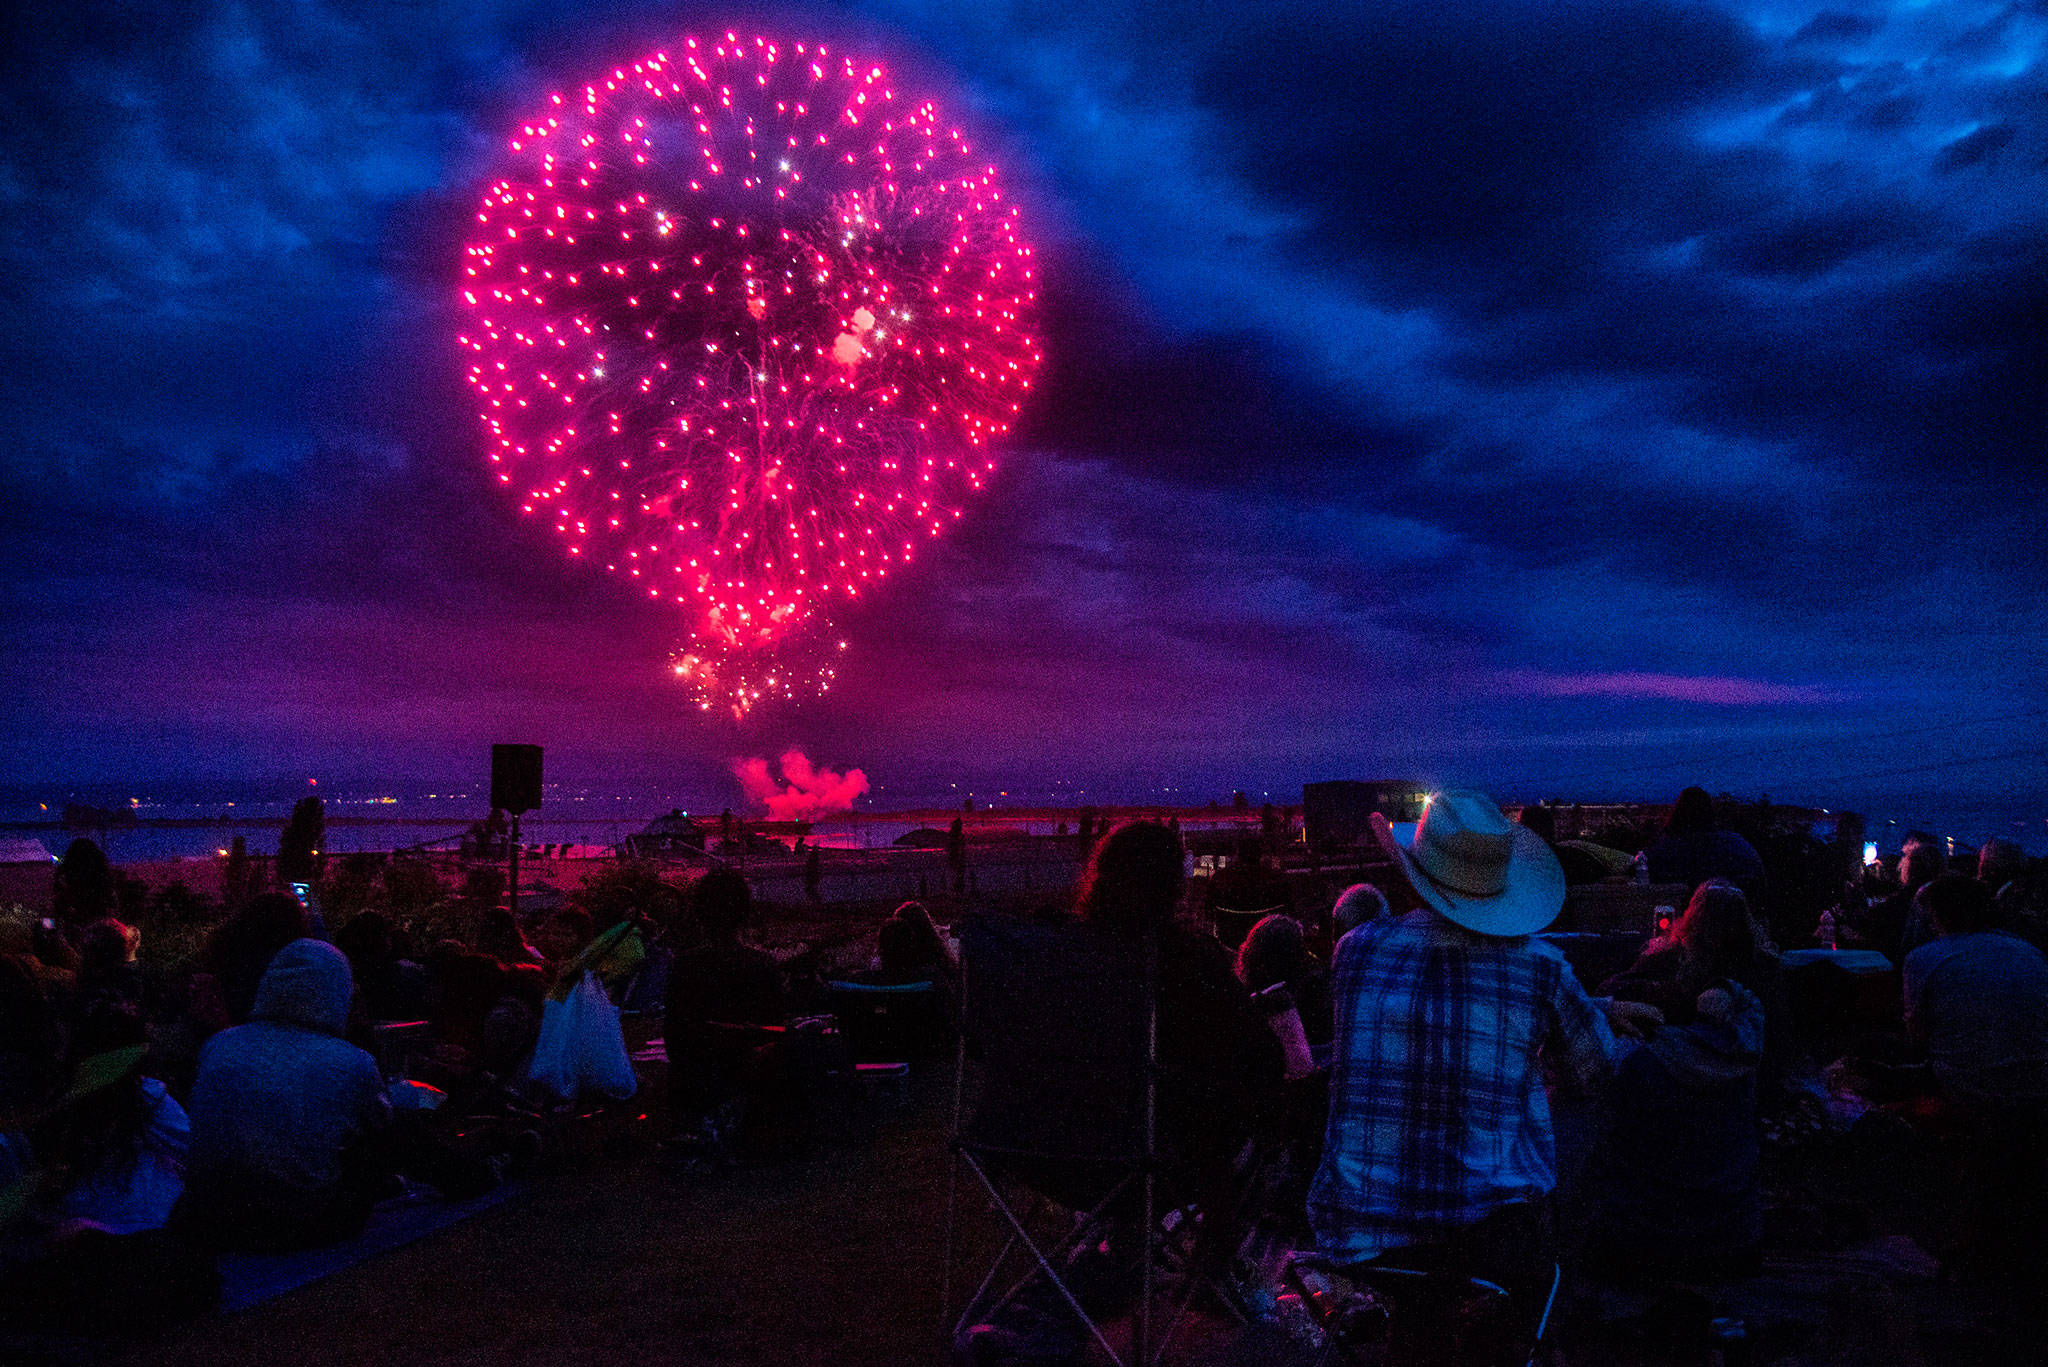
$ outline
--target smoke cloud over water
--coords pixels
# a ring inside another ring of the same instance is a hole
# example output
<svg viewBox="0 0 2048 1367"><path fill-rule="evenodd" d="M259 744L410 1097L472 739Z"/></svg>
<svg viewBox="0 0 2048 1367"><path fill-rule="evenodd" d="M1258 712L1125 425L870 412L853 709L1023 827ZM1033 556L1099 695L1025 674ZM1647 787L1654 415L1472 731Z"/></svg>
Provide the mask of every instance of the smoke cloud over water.
<svg viewBox="0 0 2048 1367"><path fill-rule="evenodd" d="M765 807L770 817L779 820L812 820L851 808L855 800L869 790L869 782L862 770L853 767L841 773L813 764L800 748L791 748L780 757L781 781L774 778L767 758L734 759L731 770L740 781L748 799Z"/></svg>

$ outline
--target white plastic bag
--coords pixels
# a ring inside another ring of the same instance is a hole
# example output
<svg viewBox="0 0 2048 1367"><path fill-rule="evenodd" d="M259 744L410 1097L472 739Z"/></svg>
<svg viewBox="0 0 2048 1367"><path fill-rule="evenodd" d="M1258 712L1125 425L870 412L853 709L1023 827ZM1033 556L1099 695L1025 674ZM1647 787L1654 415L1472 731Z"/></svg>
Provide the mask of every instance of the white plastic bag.
<svg viewBox="0 0 2048 1367"><path fill-rule="evenodd" d="M624 1045L618 1010L607 997L594 974L587 971L563 1002L549 998L544 1004L540 1033L528 1070L530 1077L567 1101L588 1092L615 1098L631 1097L637 1089L637 1081Z"/></svg>

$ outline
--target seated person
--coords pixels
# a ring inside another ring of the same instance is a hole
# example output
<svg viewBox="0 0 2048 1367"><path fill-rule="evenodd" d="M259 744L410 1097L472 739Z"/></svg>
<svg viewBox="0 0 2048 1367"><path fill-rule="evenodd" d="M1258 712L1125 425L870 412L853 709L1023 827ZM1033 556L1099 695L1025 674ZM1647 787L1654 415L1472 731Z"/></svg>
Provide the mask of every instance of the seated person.
<svg viewBox="0 0 2048 1367"><path fill-rule="evenodd" d="M1083 873L1075 904L1085 926L1115 937L1156 936L1158 968L1158 1122L1161 1147L1177 1158L1188 1174L1199 1205L1216 1212L1228 1209L1233 1159L1274 1102L1285 1071L1283 1047L1253 1009L1235 973L1231 955L1213 938L1174 923L1184 888L1183 854L1179 834L1156 822L1132 821L1116 827L1097 844ZM1222 1222L1203 1230L1203 1253L1232 1245Z"/></svg>
<svg viewBox="0 0 2048 1367"><path fill-rule="evenodd" d="M1979 849L1977 878L1993 893L1997 924L2048 954L2048 878L2034 871L2035 862L2022 847L2008 840L1992 839Z"/></svg>
<svg viewBox="0 0 2048 1367"><path fill-rule="evenodd" d="M1255 923L1236 955L1235 972L1249 993L1255 1010L1282 1045L1287 1093L1284 1106L1286 1160L1280 1169L1289 1185L1283 1198L1291 1209L1299 1210L1308 1179L1319 1164L1328 1107L1328 1072L1318 1070L1328 1061L1332 1026L1327 974L1307 949L1304 928L1291 917L1274 914Z"/></svg>
<svg viewBox="0 0 2048 1367"><path fill-rule="evenodd" d="M547 989L545 973L537 964L520 964L504 969L501 981L504 991L485 1016L475 1056L477 1065L494 1079L520 1075L538 1040Z"/></svg>
<svg viewBox="0 0 2048 1367"><path fill-rule="evenodd" d="M1294 909L1291 888L1284 874L1268 865L1263 847L1257 838L1241 839L1232 862L1210 878L1208 886L1208 909L1217 937L1233 952L1259 917L1275 912L1291 914Z"/></svg>
<svg viewBox="0 0 2048 1367"><path fill-rule="evenodd" d="M945 942L930 923L892 916L877 927L877 953L872 965L838 980L862 987L913 989L908 991L848 1000L832 985L822 1003L837 1017L840 1039L855 1057L884 1063L931 1058L949 1048L957 1031L959 994L955 964L938 948ZM791 966L792 997L796 995L798 966Z"/></svg>
<svg viewBox="0 0 2048 1367"><path fill-rule="evenodd" d="M1296 1080L1314 1069L1308 1053L1310 1044L1329 1042L1331 1026L1326 980L1307 949L1304 929L1292 917L1276 914L1260 919L1248 933L1235 958L1235 973L1253 998L1255 1009L1277 1033L1287 1053L1287 1077Z"/></svg>
<svg viewBox="0 0 2048 1367"><path fill-rule="evenodd" d="M1683 915L1668 939L1652 940L1634 965L1606 981L1601 990L1613 998L1652 1004L1673 1024L1690 1024L1699 995L1724 980L1740 984L1761 1002L1766 1019L1761 1077L1766 1091L1775 1090L1783 1078L1790 1041L1789 1006L1784 969L1739 887L1720 879L1709 879L1696 888Z"/></svg>
<svg viewBox="0 0 2048 1367"><path fill-rule="evenodd" d="M114 1234L129 1234L163 1227L183 1189L189 1129L187 1114L159 1079L143 1075L140 1058L122 1074L61 1110L38 1135L38 1152L44 1164L58 1179L50 1214L60 1221L84 1221ZM71 1049L76 1060L145 1044L144 1023L133 1009L102 1004L79 1025Z"/></svg>
<svg viewBox="0 0 2048 1367"><path fill-rule="evenodd" d="M699 1129L711 1111L747 1092L759 1092L770 1062L759 1055L773 1036L752 1027L781 1027L786 1021L785 991L774 957L740 938L751 911L751 894L744 877L728 868L714 868L700 877L690 891L690 912L704 939L697 945L677 952L670 974L664 1029L669 1065L669 1089L683 1130Z"/></svg>
<svg viewBox="0 0 2048 1367"><path fill-rule="evenodd" d="M1256 994L1277 985L1292 986L1311 966L1304 929L1292 916L1276 913L1262 918L1254 924L1237 950L1234 965L1236 975L1249 991Z"/></svg>
<svg viewBox="0 0 2048 1367"><path fill-rule="evenodd" d="M1936 1080L1944 1095L1964 1105L2003 1108L2048 1104L2048 960L2029 944L1992 924L1993 900L1985 885L1958 873L1947 873L1926 885L1924 899L1938 938L1913 951L1906 959L1903 975L1905 1018L1909 1034L1925 1044Z"/></svg>
<svg viewBox="0 0 2048 1367"><path fill-rule="evenodd" d="M882 985L896 985L930 980L945 994L958 985L959 971L958 951L938 927L923 904L913 901L901 904L877 929L876 953L867 969L852 976L857 981Z"/></svg>
<svg viewBox="0 0 2048 1367"><path fill-rule="evenodd" d="M278 951L261 980L249 1023L220 1033L206 1043L190 1099L191 1137L187 1187L178 1218L201 1238L236 1247L311 1247L350 1237L366 1220L383 1175L369 1159L372 1144L391 1122L391 1105L373 1057L342 1038L353 990L348 959L330 944L300 938Z"/></svg>
<svg viewBox="0 0 2048 1367"><path fill-rule="evenodd" d="M1766 1032L1764 1006L1749 990L1731 980L1703 991L1686 1014L1688 1025L1667 1024L1623 1056L1607 1095L1612 1120L1587 1172L1592 1217L1590 1255L1609 1272L1662 1277L1747 1276L1759 1263L1762 1232L1756 1078Z"/></svg>
<svg viewBox="0 0 2048 1367"><path fill-rule="evenodd" d="M1916 831L1908 837L1897 863L1898 890L1860 907L1846 907L1833 919L1835 936L1843 947L1875 949L1899 965L1908 952L1933 936L1924 919L1916 920L1912 906L1919 889L1946 871L1946 855L1932 837Z"/></svg>
<svg viewBox="0 0 2048 1367"><path fill-rule="evenodd" d="M1339 1263L1362 1263L1396 1253L1408 1260L1444 1259L1539 1303L1552 1270L1546 1206L1557 1181L1556 1141L1545 1070L1571 1090L1590 1092L1610 1080L1619 1055L1613 1031L1631 1033L1657 1012L1638 1004L1589 1000L1559 949L1532 937L1557 917L1566 896L1562 869L1540 835L1508 821L1491 799L1477 792L1433 794L1408 846L1397 840L1383 817L1372 817L1373 835L1422 905L1417 912L1364 925L1340 940L1334 965L1335 1047L1323 1158L1310 1190L1308 1211L1319 1249Z"/></svg>
<svg viewBox="0 0 2048 1367"><path fill-rule="evenodd" d="M1755 848L1739 833L1720 829L1710 795L1695 785L1682 791L1674 805L1661 838L1643 853L1651 884L1678 883L1690 889L1711 878L1721 878L1741 888L1753 908L1762 906L1768 891L1766 870Z"/></svg>
<svg viewBox="0 0 2048 1367"><path fill-rule="evenodd" d="M368 1021L416 1020L427 1013L427 977L419 966L401 957L390 920L377 910L367 909L356 912L337 932L332 942L348 957L359 1007Z"/></svg>
<svg viewBox="0 0 2048 1367"><path fill-rule="evenodd" d="M896 986L920 982L936 983L945 976L943 965L933 962L915 925L892 918L884 921L877 931L877 952L871 966L854 975L854 981L876 985Z"/></svg>
<svg viewBox="0 0 2048 1367"><path fill-rule="evenodd" d="M225 1024L238 1025L249 1020L258 988L272 957L286 945L310 934L307 909L293 896L282 893L263 893L251 899L248 904L215 927L208 940L205 959L224 1002Z"/></svg>
<svg viewBox="0 0 2048 1367"><path fill-rule="evenodd" d="M887 985L925 980L949 984L957 981L959 968L957 954L921 902L912 901L901 904L878 930L877 958L871 971L880 974L870 980Z"/></svg>
<svg viewBox="0 0 2048 1367"><path fill-rule="evenodd" d="M2016 879L2003 886L1995 896L1994 907L1999 924L2048 955L2048 877L2038 876Z"/></svg>
<svg viewBox="0 0 2048 1367"><path fill-rule="evenodd" d="M1938 934L1925 900L1926 889L1933 880L1950 871L1942 846L1931 836L1918 833L1908 841L1912 856L1907 877L1908 890L1900 895L1905 903L1904 921L1896 952L1888 954L1895 964L1901 964L1916 949L1936 938ZM1902 866L1907 863L1906 855L1902 853Z"/></svg>
<svg viewBox="0 0 2048 1367"><path fill-rule="evenodd" d="M1336 899L1331 914L1334 936L1339 938L1361 925L1389 916L1391 912L1384 894L1372 883L1362 882L1348 886Z"/></svg>
<svg viewBox="0 0 2048 1367"><path fill-rule="evenodd" d="M537 966L545 963L545 956L527 941L511 911L504 906L494 906L481 912L473 940L474 948L479 952L488 954L507 965L533 964Z"/></svg>
<svg viewBox="0 0 2048 1367"><path fill-rule="evenodd" d="M2009 884L2028 875L2032 862L2023 847L2012 841L1995 838L1984 843L1979 850L1976 877L1996 896Z"/></svg>
<svg viewBox="0 0 2048 1367"><path fill-rule="evenodd" d="M573 962L595 938L596 932L592 917L588 912L576 907L563 907L549 914L538 929L535 939L551 977Z"/></svg>
<svg viewBox="0 0 2048 1367"><path fill-rule="evenodd" d="M1938 937L1907 955L1904 971L1905 1018L1909 1034L1926 1047L1962 1184L1945 1261L1965 1274L2007 1284L2029 1299L2038 1300L2044 1290L2039 1251L2048 1221L2048 1183L2041 1157L2048 1134L2048 962L2035 947L1993 925L1994 903L1988 886L1958 873L1947 873L1927 884L1920 894Z"/></svg>
<svg viewBox="0 0 2048 1367"><path fill-rule="evenodd" d="M79 961L72 1005L75 1018L81 1020L105 1008L140 1010L143 992L142 973L136 959L141 932L110 916L88 924L80 933Z"/></svg>
<svg viewBox="0 0 2048 1367"><path fill-rule="evenodd" d="M487 1017L507 992L508 970L495 957L466 949L458 940L442 939L428 954L427 968L430 986L428 1018L436 1038L473 1056L480 1046Z"/></svg>
<svg viewBox="0 0 2048 1367"><path fill-rule="evenodd" d="M163 1232L180 1193L187 1136L186 1115L159 1080L142 1074L143 1021L133 1008L102 1000L74 1026L69 1091L48 1106L34 1127L33 1153L20 1135L0 1134L0 1189L27 1178L37 1191L26 1216L0 1225L0 1341L19 1349L18 1331L54 1333L68 1343L78 1336L146 1330L201 1312L217 1302L219 1279L210 1256Z"/></svg>

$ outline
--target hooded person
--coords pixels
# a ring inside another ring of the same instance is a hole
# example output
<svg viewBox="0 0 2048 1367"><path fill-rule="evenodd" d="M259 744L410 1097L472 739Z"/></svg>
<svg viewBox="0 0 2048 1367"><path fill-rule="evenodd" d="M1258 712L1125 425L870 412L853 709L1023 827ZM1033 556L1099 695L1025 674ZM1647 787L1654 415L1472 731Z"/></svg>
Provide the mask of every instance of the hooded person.
<svg viewBox="0 0 2048 1367"><path fill-rule="evenodd" d="M349 961L341 951L323 942L300 938L278 951L260 980L249 1023L214 1035L202 1051L188 1108L191 1122L188 1182L180 1216L223 1242L259 1246L313 1246L347 1237L361 1228L375 1194L373 1176L363 1160L365 1147L388 1126L393 1112L375 1059L343 1038L353 990Z"/></svg>

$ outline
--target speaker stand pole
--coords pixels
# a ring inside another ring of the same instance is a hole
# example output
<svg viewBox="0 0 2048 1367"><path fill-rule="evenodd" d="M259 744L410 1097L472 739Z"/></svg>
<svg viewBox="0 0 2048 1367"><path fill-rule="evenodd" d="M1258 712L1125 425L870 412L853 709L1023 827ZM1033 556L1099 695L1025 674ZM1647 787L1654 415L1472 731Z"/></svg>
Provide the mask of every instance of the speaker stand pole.
<svg viewBox="0 0 2048 1367"><path fill-rule="evenodd" d="M509 883L508 906L516 928L518 923L519 894L520 814L515 812L509 815L508 853L509 859Z"/></svg>

